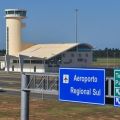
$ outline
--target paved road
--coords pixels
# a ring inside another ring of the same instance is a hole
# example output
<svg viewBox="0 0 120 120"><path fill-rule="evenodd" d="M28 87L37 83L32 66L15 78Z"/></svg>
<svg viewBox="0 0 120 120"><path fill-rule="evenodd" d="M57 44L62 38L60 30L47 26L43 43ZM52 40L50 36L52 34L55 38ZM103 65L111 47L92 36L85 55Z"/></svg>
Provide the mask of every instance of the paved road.
<svg viewBox="0 0 120 120"><path fill-rule="evenodd" d="M43 99L58 99L58 96L56 95L49 95L43 94L43 95L39 93L30 93L30 98ZM5 92L0 92L0 95L8 95L19 96L19 98L21 94L20 91L16 90L5 90Z"/></svg>
<svg viewBox="0 0 120 120"><path fill-rule="evenodd" d="M16 73L10 72L11 73L4 72L0 72L0 87L5 88L9 88L20 89L20 79L21 81L20 77L20 73Z"/></svg>
<svg viewBox="0 0 120 120"><path fill-rule="evenodd" d="M4 92L0 92L0 96L1 94L4 95L11 95L20 96L20 88L21 84L20 81L21 83L20 73L16 73L10 72L11 73L4 72L0 72L0 87L4 89L6 91ZM30 97L37 98L43 99L41 98L48 99L58 99L57 95L47 95L43 94L45 95L38 93L30 93Z"/></svg>

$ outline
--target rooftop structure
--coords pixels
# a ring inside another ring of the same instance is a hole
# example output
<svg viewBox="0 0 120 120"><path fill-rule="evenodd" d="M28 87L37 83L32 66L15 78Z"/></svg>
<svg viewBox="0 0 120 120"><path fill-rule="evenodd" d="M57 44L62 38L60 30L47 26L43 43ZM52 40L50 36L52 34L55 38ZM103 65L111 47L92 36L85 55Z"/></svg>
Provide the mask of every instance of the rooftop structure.
<svg viewBox="0 0 120 120"><path fill-rule="evenodd" d="M30 46L32 45L28 44L23 43L21 32L23 27L24 28L25 27L25 23L22 22L22 19L26 18L26 10L20 9L6 9L5 11L6 17L5 15L6 21L6 53L7 55L11 55L13 56L17 54L21 51L25 49Z"/></svg>
<svg viewBox="0 0 120 120"><path fill-rule="evenodd" d="M22 51L21 53L20 51L20 55L23 55L28 57L32 57L44 59L44 58L49 59L56 56L57 55L66 51L78 45L79 44L73 43L68 43L64 44L38 44L31 47L27 49Z"/></svg>
<svg viewBox="0 0 120 120"><path fill-rule="evenodd" d="M26 17L26 10L20 9L7 9L5 10L6 16L4 17L9 18L13 17L16 18L21 18L22 19Z"/></svg>

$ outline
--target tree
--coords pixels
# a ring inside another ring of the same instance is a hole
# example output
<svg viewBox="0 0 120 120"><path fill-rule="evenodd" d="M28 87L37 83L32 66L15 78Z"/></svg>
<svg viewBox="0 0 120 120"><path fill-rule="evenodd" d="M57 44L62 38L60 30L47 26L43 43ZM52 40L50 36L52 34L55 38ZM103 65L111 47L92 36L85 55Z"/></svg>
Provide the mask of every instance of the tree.
<svg viewBox="0 0 120 120"><path fill-rule="evenodd" d="M5 56L6 51L7 50L4 49L0 50L0 56Z"/></svg>

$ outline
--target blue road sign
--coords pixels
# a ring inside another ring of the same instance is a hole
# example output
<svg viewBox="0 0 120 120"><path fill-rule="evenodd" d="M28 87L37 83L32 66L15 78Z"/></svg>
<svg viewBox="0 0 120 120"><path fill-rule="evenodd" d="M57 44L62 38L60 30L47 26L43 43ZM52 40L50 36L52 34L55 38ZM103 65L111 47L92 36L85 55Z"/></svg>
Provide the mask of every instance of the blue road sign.
<svg viewBox="0 0 120 120"><path fill-rule="evenodd" d="M114 106L119 107L120 107L120 97L114 97Z"/></svg>
<svg viewBox="0 0 120 120"><path fill-rule="evenodd" d="M78 102L82 103L86 103L97 104L104 105L105 103L105 70L103 69L93 69L75 68L60 68L59 73L59 100L62 101Z"/></svg>

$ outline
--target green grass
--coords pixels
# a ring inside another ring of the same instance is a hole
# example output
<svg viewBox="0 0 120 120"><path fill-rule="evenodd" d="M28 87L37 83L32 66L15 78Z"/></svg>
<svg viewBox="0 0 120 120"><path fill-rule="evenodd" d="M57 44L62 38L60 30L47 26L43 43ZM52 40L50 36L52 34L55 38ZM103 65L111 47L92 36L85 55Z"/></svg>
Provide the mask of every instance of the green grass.
<svg viewBox="0 0 120 120"><path fill-rule="evenodd" d="M120 66L120 58L114 58L116 59L112 58L107 58L109 59L105 58L97 58L96 61L94 61L92 65L95 66L99 66L110 67L108 66L112 67L116 67Z"/></svg>
<svg viewBox="0 0 120 120"><path fill-rule="evenodd" d="M97 62L107 62L107 61L112 63L115 62L119 62L120 64L120 58L114 58L116 59L112 58L97 58Z"/></svg>
<svg viewBox="0 0 120 120"><path fill-rule="evenodd" d="M10 96L4 95L0 95L0 120L19 120L20 116L20 97Z"/></svg>
<svg viewBox="0 0 120 120"><path fill-rule="evenodd" d="M120 114L119 116L120 109L116 108L115 108L111 105L102 106L92 105L84 104L74 103L60 102L53 100L47 101L49 100L45 100L43 101L39 101L38 108L38 110L36 105L36 112L34 112L33 116L37 116L37 114L39 119L40 117L37 113L38 111L41 115L41 118L47 120L49 118L53 120L60 120L64 118L64 120L88 120L90 118L94 120L98 119L98 118L102 120L111 119L111 117L117 120L117 119L119 120ZM44 116L44 113L46 113L46 116Z"/></svg>
<svg viewBox="0 0 120 120"><path fill-rule="evenodd" d="M48 100L34 99L30 98L30 120L68 120L97 120L95 119L102 120L119 120L120 116L120 108L116 108L112 106L114 105L108 105L102 106L83 104L77 103L61 102L57 100L52 100L54 99ZM0 96L0 120L20 120L20 97L15 96L1 95Z"/></svg>

